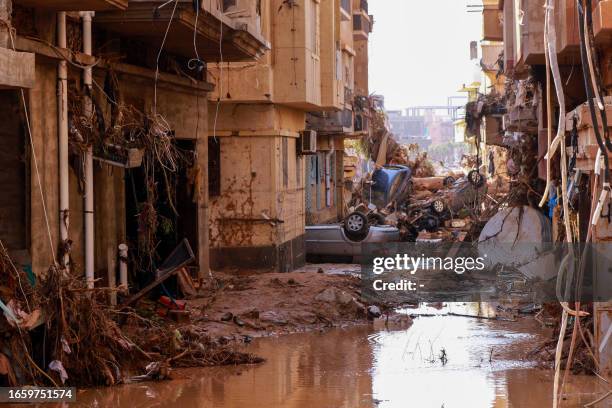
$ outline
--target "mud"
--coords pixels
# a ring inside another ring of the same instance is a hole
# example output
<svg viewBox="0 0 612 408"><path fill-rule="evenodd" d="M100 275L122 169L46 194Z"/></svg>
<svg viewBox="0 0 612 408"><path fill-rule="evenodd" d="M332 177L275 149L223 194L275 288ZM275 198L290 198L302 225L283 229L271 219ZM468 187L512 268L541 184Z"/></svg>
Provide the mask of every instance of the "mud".
<svg viewBox="0 0 612 408"><path fill-rule="evenodd" d="M214 275L216 280L214 288L204 291L208 296L188 301L188 309L191 313L191 323L204 329L213 338L223 338L242 341L246 337L258 337L308 331L310 330L367 323L366 306L360 303L360 281L356 275L359 266L351 265L320 265L315 268L311 266L291 273L259 273L255 271L218 272ZM320 293L336 295L333 300Z"/></svg>
<svg viewBox="0 0 612 408"><path fill-rule="evenodd" d="M413 309L403 313L424 314L428 317L415 317L413 326L401 329L386 328L382 320L373 325L257 339L245 349L268 359L266 363L252 366L184 370L176 373L173 381L130 385L79 392L76 407L100 406L161 407L169 406L234 408L243 407L282 407L295 408L318 407L365 407L474 408L505 407L536 408L551 406L553 371L536 368L536 363L524 358L532 346L548 336L531 318L522 318L514 322L455 316L447 312L469 314L473 312L460 305L445 307ZM595 377L571 376L561 407L577 407L591 401L603 392L603 384ZM447 360L441 358L443 349Z"/></svg>

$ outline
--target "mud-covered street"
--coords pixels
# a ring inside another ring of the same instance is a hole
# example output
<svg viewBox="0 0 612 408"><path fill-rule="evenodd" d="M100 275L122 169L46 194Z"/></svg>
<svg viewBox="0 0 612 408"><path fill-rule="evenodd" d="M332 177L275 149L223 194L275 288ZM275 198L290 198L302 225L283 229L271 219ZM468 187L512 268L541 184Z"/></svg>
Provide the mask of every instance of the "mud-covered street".
<svg viewBox="0 0 612 408"><path fill-rule="evenodd" d="M612 172L612 0L0 0L0 405L53 407L360 408L612 408Z"/></svg>

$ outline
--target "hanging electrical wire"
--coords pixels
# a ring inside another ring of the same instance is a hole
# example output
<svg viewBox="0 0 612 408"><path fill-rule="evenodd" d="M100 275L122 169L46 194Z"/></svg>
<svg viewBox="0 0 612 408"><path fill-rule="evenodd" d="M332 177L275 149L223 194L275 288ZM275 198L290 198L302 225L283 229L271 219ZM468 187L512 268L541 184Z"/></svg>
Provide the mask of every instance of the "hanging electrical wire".
<svg viewBox="0 0 612 408"><path fill-rule="evenodd" d="M551 151L552 137L552 113L551 79L549 53L545 50L546 83L546 99L547 121L547 153ZM549 200L549 196L551 184L551 167L552 157L548 157L546 160L546 187L539 205L541 207ZM547 44L548 32L548 23L547 18L545 18L544 25L544 44Z"/></svg>
<svg viewBox="0 0 612 408"><path fill-rule="evenodd" d="M593 23L592 14L591 0L586 0L586 11L584 21L587 32L585 36L585 43L591 81L597 101L601 116L605 143L608 150L612 151L612 142L610 141L609 132L607 125L607 115L605 107L605 102L603 96L603 87L600 74L598 57L594 45Z"/></svg>
<svg viewBox="0 0 612 408"><path fill-rule="evenodd" d="M166 28L163 39L158 52L156 60L156 65L154 81L154 93L153 110L153 114L156 115L157 113L157 85L159 74L159 65L162 52L163 52L168 35L174 19L179 0L174 0L174 6L171 14L170 19ZM170 0L162 5L156 8L156 11L164 7L173 0Z"/></svg>
<svg viewBox="0 0 612 408"><path fill-rule="evenodd" d="M547 24L545 34L545 52L547 52L551 70L554 81L559 109L559 114L557 130L557 134L553 143L557 147L560 143L561 153L561 174L562 188L561 192L563 209L563 217L565 228L566 241L571 244L573 240L569 216L569 207L567 197L567 168L565 144L565 97L558 62L556 48L556 31L553 0L547 0L545 7L545 17ZM565 334L567 329L568 317L570 312L569 307L562 299L560 292L560 287L564 274L564 264L568 261L569 253L564 259L557 278L557 295L563 309L559 336L555 353L555 370L553 388L553 408L558 408L559 385L561 365L561 359ZM551 160L554 154L554 149L552 145L547 154L546 160ZM568 291L568 286L572 280L570 275L566 279L566 294ZM550 105L547 109L551 109Z"/></svg>
<svg viewBox="0 0 612 408"><path fill-rule="evenodd" d="M583 4L580 0L576 0L576 4L578 12L578 19L580 46L581 61L583 66L583 75L584 83L590 114L597 143L603 157L604 166L603 185L599 200L591 221L593 225L597 224L605 203L610 193L610 172L608 154L608 149L605 145L601 135L594 102L594 92L592 84L595 80L590 77L589 63L589 59L587 51L587 43L585 31L585 13ZM604 127L607 128L607 123L603 123Z"/></svg>

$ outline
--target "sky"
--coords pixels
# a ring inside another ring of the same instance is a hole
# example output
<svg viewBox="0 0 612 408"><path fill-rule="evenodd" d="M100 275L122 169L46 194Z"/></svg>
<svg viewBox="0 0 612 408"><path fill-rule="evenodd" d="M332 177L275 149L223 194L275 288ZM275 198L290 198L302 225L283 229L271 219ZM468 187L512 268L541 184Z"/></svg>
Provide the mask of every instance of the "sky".
<svg viewBox="0 0 612 408"><path fill-rule="evenodd" d="M374 15L374 30L370 37L370 54L369 58L370 80L370 92L384 95L386 109L397 109L419 105L446 105L448 96L463 95L456 91L465 83L471 83L474 79L474 62L469 59L469 42L481 40L482 15L478 13L468 13L467 4L483 4L478 0L369 0L369 13Z"/></svg>

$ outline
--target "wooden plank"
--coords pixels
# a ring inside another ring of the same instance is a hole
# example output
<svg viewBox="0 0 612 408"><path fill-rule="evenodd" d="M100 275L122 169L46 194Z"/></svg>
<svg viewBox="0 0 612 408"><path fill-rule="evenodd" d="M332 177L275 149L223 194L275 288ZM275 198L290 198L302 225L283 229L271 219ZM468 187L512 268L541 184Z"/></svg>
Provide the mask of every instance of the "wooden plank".
<svg viewBox="0 0 612 408"><path fill-rule="evenodd" d="M178 273L182 268L178 268L168 272L161 276L156 279L148 285L122 303L122 306L128 306L134 303L139 300L143 297L153 289L165 281L172 276Z"/></svg>
<svg viewBox="0 0 612 408"><path fill-rule="evenodd" d="M35 55L31 53L18 52L5 48L0 48L0 88L8 89L15 88L26 88L30 89L34 87L35 81Z"/></svg>

